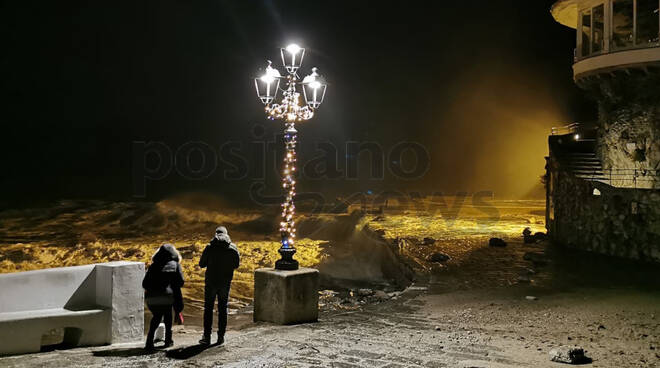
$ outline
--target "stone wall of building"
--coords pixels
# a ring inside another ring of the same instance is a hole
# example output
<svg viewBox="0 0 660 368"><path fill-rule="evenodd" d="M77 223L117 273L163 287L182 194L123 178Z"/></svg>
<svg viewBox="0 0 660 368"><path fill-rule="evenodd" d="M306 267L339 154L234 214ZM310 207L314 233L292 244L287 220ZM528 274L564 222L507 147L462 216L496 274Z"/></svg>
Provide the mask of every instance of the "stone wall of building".
<svg viewBox="0 0 660 368"><path fill-rule="evenodd" d="M660 190L647 189L615 188L599 182L588 181L576 178L568 173L554 173L556 178L553 196L554 222L550 235L555 241L562 245L615 256L649 261L660 262ZM601 195L594 195L594 188L599 191Z"/></svg>
<svg viewBox="0 0 660 368"><path fill-rule="evenodd" d="M660 73L656 70L635 70L631 71L620 71L594 79L587 87L598 103L599 109L598 140L597 152L605 170L613 175L612 185L619 187L660 188L660 96Z"/></svg>

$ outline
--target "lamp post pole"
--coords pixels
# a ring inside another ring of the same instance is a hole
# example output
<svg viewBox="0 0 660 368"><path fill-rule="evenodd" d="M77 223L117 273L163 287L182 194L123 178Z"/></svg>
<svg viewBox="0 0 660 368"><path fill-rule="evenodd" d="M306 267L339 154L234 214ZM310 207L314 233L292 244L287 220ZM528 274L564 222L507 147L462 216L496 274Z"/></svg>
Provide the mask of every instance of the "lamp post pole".
<svg viewBox="0 0 660 368"><path fill-rule="evenodd" d="M297 131L294 124L311 119L315 111L323 101L327 85L317 73L317 69L312 67L312 73L305 77L300 83L297 71L301 65L304 57L305 49L295 44L291 44L280 50L282 62L287 72L285 89L281 89L283 97L280 103L273 103L276 99L282 77L278 70L272 67L270 60L263 76L255 79L255 87L259 98L265 106L265 111L269 120L283 120L285 124L284 136L285 152L282 176L282 186L285 193L285 198L282 204L282 212L280 224L281 244L279 251L281 258L275 263L275 268L279 270L296 270L299 266L298 261L292 258L296 252L294 244L296 235L295 222L295 187ZM297 91L296 86L301 87L306 104L301 107L300 100L301 94Z"/></svg>

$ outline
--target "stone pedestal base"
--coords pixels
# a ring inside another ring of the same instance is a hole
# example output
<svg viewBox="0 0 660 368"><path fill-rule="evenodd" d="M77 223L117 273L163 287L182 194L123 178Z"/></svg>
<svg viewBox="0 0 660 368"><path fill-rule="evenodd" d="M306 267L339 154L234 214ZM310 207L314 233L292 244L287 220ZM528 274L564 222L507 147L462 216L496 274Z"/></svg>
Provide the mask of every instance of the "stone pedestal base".
<svg viewBox="0 0 660 368"><path fill-rule="evenodd" d="M254 321L264 321L279 324L294 324L310 322L318 321L318 303L319 271L315 269L305 268L290 271L278 270L271 268L263 268L255 271L254 286Z"/></svg>

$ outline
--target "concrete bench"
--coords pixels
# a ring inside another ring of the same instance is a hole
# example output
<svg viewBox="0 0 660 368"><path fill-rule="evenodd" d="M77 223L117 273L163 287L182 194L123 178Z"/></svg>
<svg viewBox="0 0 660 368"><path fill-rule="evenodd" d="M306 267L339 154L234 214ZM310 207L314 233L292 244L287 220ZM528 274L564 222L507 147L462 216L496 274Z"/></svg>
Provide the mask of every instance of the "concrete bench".
<svg viewBox="0 0 660 368"><path fill-rule="evenodd" d="M142 340L144 331L144 298L141 283L144 273L144 264L139 262L112 262L101 264L47 269L7 274L0 274L0 355L39 352L42 347L42 340L52 334L59 336L59 343L68 347L98 345Z"/></svg>

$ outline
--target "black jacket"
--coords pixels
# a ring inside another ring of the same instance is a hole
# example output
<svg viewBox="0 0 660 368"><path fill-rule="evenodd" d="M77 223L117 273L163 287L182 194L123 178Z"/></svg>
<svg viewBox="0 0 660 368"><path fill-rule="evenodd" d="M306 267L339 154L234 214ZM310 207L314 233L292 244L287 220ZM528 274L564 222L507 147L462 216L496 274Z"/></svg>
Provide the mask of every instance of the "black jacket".
<svg viewBox="0 0 660 368"><path fill-rule="evenodd" d="M232 280L234 270L239 267L240 261L240 256L237 247L232 243L228 235L224 235L221 240L214 238L205 248L200 258L199 265L202 268L207 268L205 275L205 281L208 286L223 286Z"/></svg>
<svg viewBox="0 0 660 368"><path fill-rule="evenodd" d="M175 300L180 298L180 289L184 283L184 278L177 252L171 244L163 244L153 258L153 262L149 267L143 280L142 285L145 290L145 298L148 304L159 305L173 304Z"/></svg>

